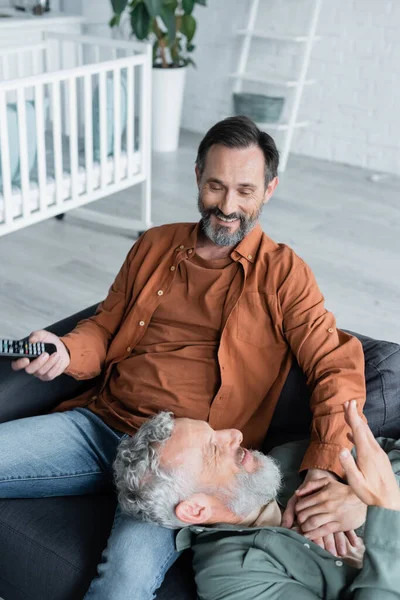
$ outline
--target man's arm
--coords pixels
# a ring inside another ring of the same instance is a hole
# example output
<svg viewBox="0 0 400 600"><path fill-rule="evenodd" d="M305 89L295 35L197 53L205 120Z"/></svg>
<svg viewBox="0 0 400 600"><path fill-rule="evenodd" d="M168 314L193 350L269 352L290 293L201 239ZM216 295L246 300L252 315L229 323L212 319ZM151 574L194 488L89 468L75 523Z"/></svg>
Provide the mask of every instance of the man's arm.
<svg viewBox="0 0 400 600"><path fill-rule="evenodd" d="M395 600L400 598L400 511L390 510L372 506L368 510L364 536L364 541L366 548L363 567L359 574L349 588L348 598L356 600Z"/></svg>
<svg viewBox="0 0 400 600"><path fill-rule="evenodd" d="M364 539L366 550L363 568L349 589L349 598L356 600L392 600L400 598L400 495L398 479L393 472L393 468L398 469L400 443L389 439L382 445L388 453L386 454L374 438L368 426L359 416L354 401L345 406L346 420L351 428L357 455L356 462L346 448L339 456L350 486L359 498L369 506Z"/></svg>
<svg viewBox="0 0 400 600"><path fill-rule="evenodd" d="M110 342L120 325L131 293L130 276L131 265L140 245L140 239L134 245L129 252L104 301L100 303L93 317L81 321L71 332L60 338L66 347L70 355L70 363L65 373L77 379L89 379L97 376L101 372Z"/></svg>
<svg viewBox="0 0 400 600"><path fill-rule="evenodd" d="M341 447L352 447L347 438L348 428L345 422L343 411L344 402L356 398L361 411L365 400L364 358L361 343L355 338L337 329L334 315L325 309L323 296L309 267L302 260L292 271L281 286L278 295L282 312L283 332L300 366L307 377L307 382L312 391L311 408L313 415L310 444L301 466L301 470L318 469L330 471L342 477L343 471L338 457Z"/></svg>

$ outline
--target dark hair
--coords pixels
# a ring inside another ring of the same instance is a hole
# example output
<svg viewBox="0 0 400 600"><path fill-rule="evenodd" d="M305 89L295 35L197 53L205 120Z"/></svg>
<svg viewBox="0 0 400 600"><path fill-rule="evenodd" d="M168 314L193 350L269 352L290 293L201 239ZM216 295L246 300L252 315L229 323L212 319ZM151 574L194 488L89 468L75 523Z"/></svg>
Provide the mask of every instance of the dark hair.
<svg viewBox="0 0 400 600"><path fill-rule="evenodd" d="M196 160L196 164L201 176L204 170L206 158L209 150L214 144L221 144L230 148L246 148L254 145L260 147L264 154L265 160L265 185L267 186L273 178L277 176L278 172L279 158L279 153L272 137L265 132L261 131L251 119L245 116L233 116L225 119L215 124L206 134L199 146Z"/></svg>

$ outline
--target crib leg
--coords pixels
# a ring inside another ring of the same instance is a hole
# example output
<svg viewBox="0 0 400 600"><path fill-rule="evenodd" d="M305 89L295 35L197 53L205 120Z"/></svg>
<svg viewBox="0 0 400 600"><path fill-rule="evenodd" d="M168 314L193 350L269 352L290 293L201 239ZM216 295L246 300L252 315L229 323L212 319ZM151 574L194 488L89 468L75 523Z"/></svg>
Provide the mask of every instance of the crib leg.
<svg viewBox="0 0 400 600"><path fill-rule="evenodd" d="M54 217L58 220L63 220L65 216L65 213L61 213L57 215Z"/></svg>

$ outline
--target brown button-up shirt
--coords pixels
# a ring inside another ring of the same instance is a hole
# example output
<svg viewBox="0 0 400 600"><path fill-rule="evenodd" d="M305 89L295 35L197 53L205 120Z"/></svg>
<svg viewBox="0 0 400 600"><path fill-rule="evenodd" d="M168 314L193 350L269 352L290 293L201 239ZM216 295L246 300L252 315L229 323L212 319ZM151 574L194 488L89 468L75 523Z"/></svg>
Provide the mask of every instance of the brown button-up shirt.
<svg viewBox="0 0 400 600"><path fill-rule="evenodd" d="M220 386L211 404L208 419L214 429L236 427L244 433L244 445L255 448L261 447L294 356L305 373L312 391L311 404L313 415L310 444L303 461L301 469L320 468L344 475L338 457L340 448L352 446L347 438L348 428L344 419L343 402L355 398L361 408L365 400L364 360L360 341L336 328L335 316L325 309L323 297L308 266L287 245L274 243L258 226L232 251L231 257L239 266L230 286L225 304L218 351ZM118 405L107 391L114 366L124 361L140 343L157 308L174 281L181 260L191 260L195 253L199 224L173 224L151 229L145 233L131 249L106 298L99 306L94 317L80 322L74 330L62 338L70 353L71 361L66 373L78 379L88 379L103 373L101 386L59 406L56 410L65 410L78 406L87 406L100 414L109 425L132 434L144 420L136 414L134 405L130 418L122 422L118 414Z"/></svg>

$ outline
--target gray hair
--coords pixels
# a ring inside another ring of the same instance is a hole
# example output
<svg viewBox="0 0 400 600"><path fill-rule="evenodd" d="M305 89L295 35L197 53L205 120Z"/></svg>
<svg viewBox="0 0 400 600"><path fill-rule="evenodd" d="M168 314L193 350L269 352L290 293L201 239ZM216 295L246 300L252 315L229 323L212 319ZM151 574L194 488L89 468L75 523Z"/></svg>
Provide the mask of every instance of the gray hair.
<svg viewBox="0 0 400 600"><path fill-rule="evenodd" d="M171 438L174 426L173 413L163 411L143 424L135 435L124 439L120 442L114 464L115 481L118 493L118 498L122 511L131 516L145 521L154 522L169 528L176 529L187 525L175 516L175 507L182 501L190 497L192 490L191 484L179 469L170 470L160 467L160 452L166 441Z"/></svg>

